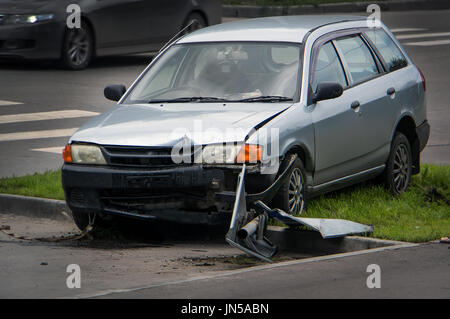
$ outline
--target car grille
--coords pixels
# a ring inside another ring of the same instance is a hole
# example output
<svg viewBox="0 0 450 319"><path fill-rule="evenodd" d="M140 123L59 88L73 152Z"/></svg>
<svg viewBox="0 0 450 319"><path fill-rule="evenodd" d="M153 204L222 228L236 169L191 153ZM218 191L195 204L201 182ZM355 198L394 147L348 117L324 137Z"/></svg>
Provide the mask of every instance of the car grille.
<svg viewBox="0 0 450 319"><path fill-rule="evenodd" d="M178 159L176 164L171 155L172 148L168 147L134 147L112 146L102 146L102 150L109 165L116 166L139 167L168 167L177 165ZM192 154L188 154L188 158L192 158Z"/></svg>

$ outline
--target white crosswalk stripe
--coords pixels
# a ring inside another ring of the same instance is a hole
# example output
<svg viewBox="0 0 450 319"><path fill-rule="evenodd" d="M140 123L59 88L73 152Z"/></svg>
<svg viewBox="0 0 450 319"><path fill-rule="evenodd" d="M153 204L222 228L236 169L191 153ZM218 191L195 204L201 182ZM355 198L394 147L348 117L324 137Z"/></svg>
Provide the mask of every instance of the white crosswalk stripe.
<svg viewBox="0 0 450 319"><path fill-rule="evenodd" d="M78 110L64 110L62 111L40 112L36 113L14 114L10 115L6 115L0 116L0 124L35 121L44 120L63 119L83 117L88 117L98 115L98 113L94 112Z"/></svg>
<svg viewBox="0 0 450 319"><path fill-rule="evenodd" d="M395 37L400 40L419 38L423 38L438 37L450 36L450 32L438 32L434 33L421 33L415 34L399 35Z"/></svg>
<svg viewBox="0 0 450 319"><path fill-rule="evenodd" d="M22 132L8 133L4 133L0 134L0 142L10 141L23 140L42 139L49 138L66 137L70 137L78 128L69 128L67 129L58 129L52 130L32 131Z"/></svg>
<svg viewBox="0 0 450 319"><path fill-rule="evenodd" d="M404 45L417 46L430 46L441 45L445 45L450 44L450 39L446 39L448 40L442 40L426 41L414 42L404 43Z"/></svg>
<svg viewBox="0 0 450 319"><path fill-rule="evenodd" d="M394 28L389 30L394 33L410 32L419 31L424 31L428 29L422 28Z"/></svg>
<svg viewBox="0 0 450 319"><path fill-rule="evenodd" d="M0 106L15 105L22 104L24 103L11 101L4 100L0 100Z"/></svg>
<svg viewBox="0 0 450 319"><path fill-rule="evenodd" d="M58 147L40 148L32 149L32 151L36 151L50 153L61 154L64 147L62 146L58 146Z"/></svg>

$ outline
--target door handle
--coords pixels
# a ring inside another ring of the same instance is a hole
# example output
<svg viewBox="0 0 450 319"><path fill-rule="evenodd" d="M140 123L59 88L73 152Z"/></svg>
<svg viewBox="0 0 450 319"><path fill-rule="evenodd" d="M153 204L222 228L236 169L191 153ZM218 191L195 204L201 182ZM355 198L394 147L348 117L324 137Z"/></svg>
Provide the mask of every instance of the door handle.
<svg viewBox="0 0 450 319"><path fill-rule="evenodd" d="M360 106L360 102L359 101L355 101L351 104L351 108L354 109L358 108Z"/></svg>
<svg viewBox="0 0 450 319"><path fill-rule="evenodd" d="M396 92L395 88L391 87L392 88L387 89L387 95L392 95Z"/></svg>

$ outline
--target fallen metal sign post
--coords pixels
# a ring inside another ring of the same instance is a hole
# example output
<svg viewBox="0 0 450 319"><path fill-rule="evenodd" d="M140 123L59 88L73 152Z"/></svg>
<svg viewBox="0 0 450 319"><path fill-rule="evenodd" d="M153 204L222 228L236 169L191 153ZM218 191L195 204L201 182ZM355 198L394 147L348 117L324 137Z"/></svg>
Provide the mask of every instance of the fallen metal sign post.
<svg viewBox="0 0 450 319"><path fill-rule="evenodd" d="M261 200L270 198L281 188L281 183L291 174L296 156L293 156L287 168L267 190L259 194L246 194L245 189L245 177L246 167L244 164L238 179L236 193L223 194L227 196L235 195L234 208L229 230L226 236L226 241L233 246L238 248L247 253L268 262L272 262L271 258L276 254L277 248L264 235L269 217L276 219L288 226L306 226L320 233L324 239L330 238L343 237L348 235L374 232L372 226L341 219L305 218L292 216L279 209L271 209ZM247 207L251 207L250 211Z"/></svg>

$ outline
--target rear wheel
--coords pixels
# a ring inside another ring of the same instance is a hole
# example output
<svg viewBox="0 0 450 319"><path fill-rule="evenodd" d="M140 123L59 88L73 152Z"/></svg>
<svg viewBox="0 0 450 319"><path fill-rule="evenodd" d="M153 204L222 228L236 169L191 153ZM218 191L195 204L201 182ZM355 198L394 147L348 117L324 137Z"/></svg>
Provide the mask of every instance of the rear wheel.
<svg viewBox="0 0 450 319"><path fill-rule="evenodd" d="M412 157L410 144L407 138L403 133L396 133L392 142L390 154L389 158L387 162L384 177L386 185L395 196L407 190L410 182L412 169Z"/></svg>
<svg viewBox="0 0 450 319"><path fill-rule="evenodd" d="M80 28L76 28L70 29L66 32L63 43L61 57L61 61L63 66L68 69L75 70L80 70L86 68L90 62L92 58L94 50L93 32L92 31L88 24L83 21L82 20Z"/></svg>
<svg viewBox="0 0 450 319"><path fill-rule="evenodd" d="M282 209L282 210L291 215L301 215L306 209L306 176L304 167L302 162L298 157L294 163L294 168L289 177L284 182L272 201L272 205L276 208ZM290 161L291 157L286 157L280 167L278 175L284 172Z"/></svg>
<svg viewBox="0 0 450 319"><path fill-rule="evenodd" d="M183 24L183 28L184 28L189 25L191 25L185 30L184 34L188 34L199 29L203 28L207 26L207 23L203 17L203 16L198 13L190 13Z"/></svg>

